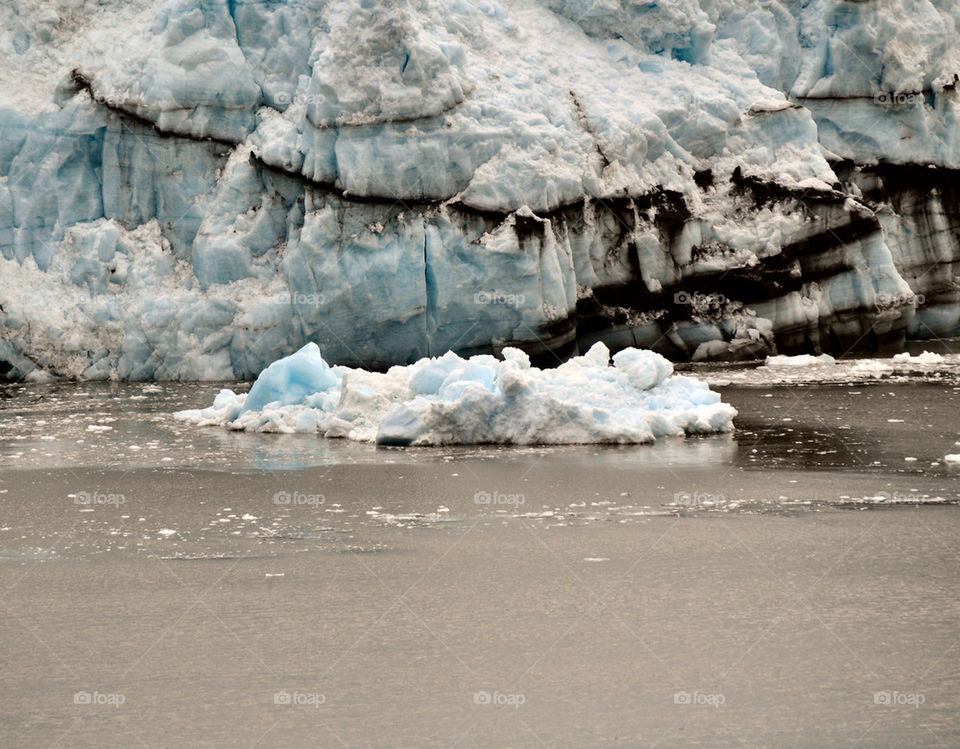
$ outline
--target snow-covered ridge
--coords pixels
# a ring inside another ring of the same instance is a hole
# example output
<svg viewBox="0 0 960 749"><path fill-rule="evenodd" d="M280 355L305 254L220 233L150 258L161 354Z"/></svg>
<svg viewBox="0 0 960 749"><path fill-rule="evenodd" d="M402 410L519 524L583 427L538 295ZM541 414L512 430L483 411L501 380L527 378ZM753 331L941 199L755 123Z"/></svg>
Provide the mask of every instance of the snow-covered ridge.
<svg viewBox="0 0 960 749"><path fill-rule="evenodd" d="M448 351L487 352L514 345L553 362L602 340L612 347L646 346L675 358L720 359L864 346L960 333L957 169L960 163L956 78L960 47L952 2L927 0L881 3L676 0L661 3L461 0L334 1L146 0L18 0L0 10L0 47L9 63L0 76L0 375L21 378L37 370L81 378L177 379L250 377L279 357L317 340L329 361L382 367Z"/></svg>
<svg viewBox="0 0 960 749"><path fill-rule="evenodd" d="M598 342L584 356L572 358L555 369L541 370L531 366L528 355L517 349L505 348L502 361L486 354L464 359L452 353L377 373L345 367L329 367L314 343L264 369L248 394L237 395L231 390L222 390L210 408L178 412L176 418L203 426L220 425L240 431L316 432L324 436L399 445L506 443L512 444L647 443L659 437L730 431L736 410L720 401L720 396L696 379L674 374L671 363L654 352L625 349L614 355L610 367L610 351Z"/></svg>

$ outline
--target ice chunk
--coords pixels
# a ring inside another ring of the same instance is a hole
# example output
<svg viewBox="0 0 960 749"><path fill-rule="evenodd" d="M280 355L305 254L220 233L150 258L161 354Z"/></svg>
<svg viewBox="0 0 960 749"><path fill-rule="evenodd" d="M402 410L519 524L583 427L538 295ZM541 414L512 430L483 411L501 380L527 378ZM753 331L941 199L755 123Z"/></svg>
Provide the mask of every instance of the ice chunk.
<svg viewBox="0 0 960 749"><path fill-rule="evenodd" d="M642 390L648 390L659 384L673 373L673 365L662 356L653 352L629 348L621 351L613 356L614 365L625 373L636 388Z"/></svg>
<svg viewBox="0 0 960 749"><path fill-rule="evenodd" d="M893 368L892 364L886 361L874 359L863 359L854 363L852 370L852 374L857 376L870 375L880 376L892 372Z"/></svg>
<svg viewBox="0 0 960 749"><path fill-rule="evenodd" d="M609 351L602 344L554 369L532 368L525 353L508 348L502 361L486 354L465 359L452 352L380 373L345 367L330 368L312 342L292 355L271 364L260 375L247 397L223 389L210 409L177 412L178 419L200 425L220 424L229 428L256 431L307 432L394 445L505 443L510 444L649 443L662 436L730 431L736 411L699 380L672 374L672 365L656 353L629 348L618 353L610 364Z"/></svg>
<svg viewBox="0 0 960 749"><path fill-rule="evenodd" d="M292 355L273 363L262 372L247 396L241 412L262 410L268 405L286 406L302 403L307 396L340 387L340 378L331 369L321 355L318 345L311 342Z"/></svg>
<svg viewBox="0 0 960 749"><path fill-rule="evenodd" d="M796 367L803 367L823 365L832 365L836 364L836 360L831 356L827 354L823 354L816 356L804 354L795 356L769 356L765 361L765 366L777 368Z"/></svg>
<svg viewBox="0 0 960 749"><path fill-rule="evenodd" d="M916 356L912 356L907 351L893 356L892 362L899 363L929 365L941 364L945 361L943 356L932 352L925 351Z"/></svg>

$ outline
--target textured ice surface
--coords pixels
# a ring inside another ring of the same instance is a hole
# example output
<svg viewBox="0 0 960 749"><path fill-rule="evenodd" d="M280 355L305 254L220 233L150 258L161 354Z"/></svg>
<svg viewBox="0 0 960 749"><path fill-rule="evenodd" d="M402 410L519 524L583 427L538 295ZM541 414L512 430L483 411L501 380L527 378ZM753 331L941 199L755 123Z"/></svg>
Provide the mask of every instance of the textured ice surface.
<svg viewBox="0 0 960 749"><path fill-rule="evenodd" d="M251 377L275 359L317 340L327 361L380 367L455 350L468 354L516 345L551 361L603 340L612 347L649 346L680 359L762 358L780 349L798 352L960 334L960 198L953 169L960 169L960 45L954 0L841 1L681 0L642 4L628 0L399 0L390 2L219 0L15 0L0 9L0 376L167 379Z"/></svg>
<svg viewBox="0 0 960 749"><path fill-rule="evenodd" d="M817 366L828 366L836 364L836 360L831 356L827 354L823 354L819 356L806 355L786 356L781 355L768 357L765 361L765 366L773 368L787 368Z"/></svg>
<svg viewBox="0 0 960 749"><path fill-rule="evenodd" d="M671 363L656 353L627 348L610 357L609 349L598 342L583 356L572 358L557 368L544 370L532 367L526 353L507 347L501 360L485 354L463 359L452 352L379 373L344 367L329 367L314 343L264 369L247 395L223 389L210 408L178 412L178 419L202 425L223 425L229 428L256 431L306 432L395 445L503 443L516 444L645 443L663 436L730 431L736 411L700 381L674 373Z"/></svg>
<svg viewBox="0 0 960 749"><path fill-rule="evenodd" d="M934 383L938 386L951 385L960 382L960 354L940 354L925 352L915 356L904 354L881 358L845 358L828 362L804 355L793 357L772 357L791 361L778 365L767 362L764 366L746 367L739 365L713 365L708 369L695 368L696 376L712 386L737 385L770 387L785 384L832 385L875 384L882 382L895 382L900 383L925 381Z"/></svg>
<svg viewBox="0 0 960 749"><path fill-rule="evenodd" d="M907 352L895 355L892 360L894 363L913 363L923 365L935 365L943 363L945 360L943 355L931 352L925 351L913 357Z"/></svg>

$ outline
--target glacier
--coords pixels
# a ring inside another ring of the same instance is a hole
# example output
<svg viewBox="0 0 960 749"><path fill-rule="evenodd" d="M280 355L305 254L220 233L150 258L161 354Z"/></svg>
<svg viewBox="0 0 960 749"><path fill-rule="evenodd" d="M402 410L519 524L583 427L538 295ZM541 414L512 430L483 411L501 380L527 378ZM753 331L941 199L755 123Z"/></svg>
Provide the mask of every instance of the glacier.
<svg viewBox="0 0 960 749"><path fill-rule="evenodd" d="M674 360L710 361L902 348L904 340L960 336L960 40L955 0L811 1L796 4L774 0L387 0L11 0L0 12L0 306L0 379L247 379L313 341L329 364L380 371L454 351L467 358L521 349L538 365L557 364L601 342L612 350L648 348Z"/></svg>
<svg viewBox="0 0 960 749"><path fill-rule="evenodd" d="M305 432L394 446L492 443L513 444L650 443L658 437L729 432L737 412L702 381L673 373L673 365L658 353L624 348L611 357L607 346L596 342L585 355L573 357L556 368L532 368L528 354L512 347L503 348L503 360L490 355L476 355L464 360L451 351L441 357L425 358L409 366L394 366L384 373L340 366L331 367L323 358L315 342L268 366L245 395L223 388L210 408L176 412L177 419L201 426L221 425L234 430L292 433Z"/></svg>

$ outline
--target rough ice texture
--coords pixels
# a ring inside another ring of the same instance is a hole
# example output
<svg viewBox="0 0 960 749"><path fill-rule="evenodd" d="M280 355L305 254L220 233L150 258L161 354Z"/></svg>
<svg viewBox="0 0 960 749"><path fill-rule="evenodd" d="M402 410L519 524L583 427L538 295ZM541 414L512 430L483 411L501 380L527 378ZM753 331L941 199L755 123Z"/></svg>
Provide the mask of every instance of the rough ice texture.
<svg viewBox="0 0 960 749"><path fill-rule="evenodd" d="M908 352L898 354L893 357L893 361L899 363L913 363L923 365L934 365L941 364L946 360L943 355L931 352L925 351L920 354L912 357Z"/></svg>
<svg viewBox="0 0 960 749"><path fill-rule="evenodd" d="M786 368L836 365L836 359L828 354L822 354L818 356L803 354L804 355L788 356L780 355L767 357L765 361L765 366L773 368Z"/></svg>
<svg viewBox="0 0 960 749"><path fill-rule="evenodd" d="M0 9L0 377L212 379L253 377L270 362L316 340L328 362L383 368L454 350L468 354L519 346L540 362L558 361L601 340L614 349L643 345L676 359L764 359L767 355L900 346L904 339L960 335L960 38L954 0L890 0L886 2L739 0L515 0L297 0L14 0Z"/></svg>
<svg viewBox="0 0 960 749"><path fill-rule="evenodd" d="M848 358L827 362L803 355L792 357L780 357L786 363L754 367L722 366L699 370L696 375L712 386L724 387L732 384L749 387L775 387L798 384L811 385L840 385L918 382L918 378L933 382L956 381L960 376L960 354L940 354L924 352L915 356L904 353L892 357L872 358Z"/></svg>
<svg viewBox="0 0 960 749"><path fill-rule="evenodd" d="M314 343L266 367L246 395L223 389L208 409L177 412L177 418L200 425L221 425L241 431L316 432L324 435L394 445L423 445L496 443L517 444L646 443L663 436L730 431L736 411L699 380L674 374L671 363L656 353L627 348L614 355L611 366L609 349L597 342L584 356L574 357L557 368L542 370L531 366L528 355L516 348L504 348L502 360L486 354L464 359L451 352L437 358L426 358L408 366L394 366L385 373L328 365Z"/></svg>

